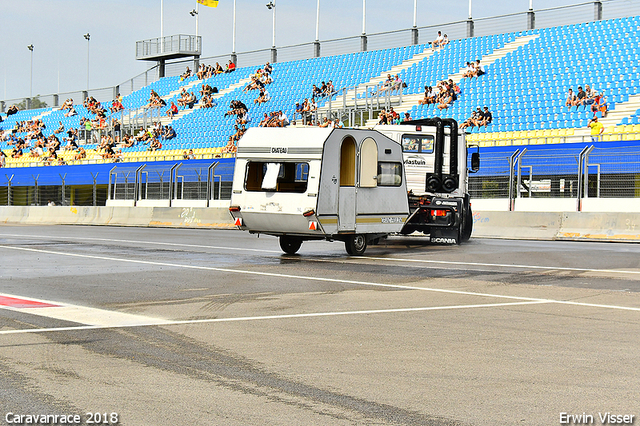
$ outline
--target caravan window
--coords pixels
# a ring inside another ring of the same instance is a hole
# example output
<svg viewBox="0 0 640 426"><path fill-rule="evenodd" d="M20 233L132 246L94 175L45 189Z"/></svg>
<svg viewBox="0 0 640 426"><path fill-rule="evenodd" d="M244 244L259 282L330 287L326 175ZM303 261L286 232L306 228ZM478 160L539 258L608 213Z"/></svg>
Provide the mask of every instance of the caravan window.
<svg viewBox="0 0 640 426"><path fill-rule="evenodd" d="M298 162L249 161L247 164L245 175L245 190L250 191L273 192L289 192L302 193L306 192L307 186L309 166L308 163Z"/></svg>
<svg viewBox="0 0 640 426"><path fill-rule="evenodd" d="M400 186L402 183L402 163L380 162L378 164L378 175L377 180L378 186Z"/></svg>
<svg viewBox="0 0 640 426"><path fill-rule="evenodd" d="M408 134L404 134L402 137L403 152L410 152L433 153L434 137L433 135Z"/></svg>

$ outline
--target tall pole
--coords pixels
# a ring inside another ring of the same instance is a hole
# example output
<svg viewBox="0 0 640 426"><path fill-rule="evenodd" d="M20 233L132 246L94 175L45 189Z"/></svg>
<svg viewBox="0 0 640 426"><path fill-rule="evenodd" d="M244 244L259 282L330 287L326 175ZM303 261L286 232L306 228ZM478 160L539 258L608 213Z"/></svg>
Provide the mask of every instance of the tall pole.
<svg viewBox="0 0 640 426"><path fill-rule="evenodd" d="M164 53L164 0L160 0L160 52Z"/></svg>
<svg viewBox="0 0 640 426"><path fill-rule="evenodd" d="M416 28L417 26L417 0L414 0L414 8L413 23L413 27Z"/></svg>
<svg viewBox="0 0 640 426"><path fill-rule="evenodd" d="M319 40L319 22L320 4L320 0L317 0L317 8L316 27L316 34L315 41L318 42Z"/></svg>
<svg viewBox="0 0 640 426"><path fill-rule="evenodd" d="M276 1L274 0L272 1L273 7L272 6L273 14L273 38L272 47L275 48L276 44Z"/></svg>
<svg viewBox="0 0 640 426"><path fill-rule="evenodd" d="M233 26L232 45L233 43L232 50L233 54L235 55L236 49L236 0L234 0L233 3Z"/></svg>
<svg viewBox="0 0 640 426"><path fill-rule="evenodd" d="M32 44L26 47L30 50L30 94L29 98L32 99L32 85L33 77L32 79L33 73L33 53L34 45Z"/></svg>
<svg viewBox="0 0 640 426"><path fill-rule="evenodd" d="M195 29L196 41L199 34L199 4L196 0L196 17L195 15L196 23L196 31Z"/></svg>
<svg viewBox="0 0 640 426"><path fill-rule="evenodd" d="M362 35L365 35L366 33L366 0L363 0L363 11L362 30Z"/></svg>
<svg viewBox="0 0 640 426"><path fill-rule="evenodd" d="M90 51L90 34L88 33L84 35L84 37L87 41L87 93L89 90L89 73L90 67L89 68L90 60L89 62L90 55L89 57Z"/></svg>
<svg viewBox="0 0 640 426"><path fill-rule="evenodd" d="M471 19L472 19L472 0L469 0L469 11L468 18Z"/></svg>

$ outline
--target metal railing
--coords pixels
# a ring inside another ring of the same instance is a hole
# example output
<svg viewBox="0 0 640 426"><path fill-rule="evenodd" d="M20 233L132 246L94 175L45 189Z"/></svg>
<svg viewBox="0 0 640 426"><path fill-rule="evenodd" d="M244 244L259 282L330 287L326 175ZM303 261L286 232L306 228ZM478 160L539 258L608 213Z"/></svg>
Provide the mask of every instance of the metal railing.
<svg viewBox="0 0 640 426"><path fill-rule="evenodd" d="M512 202L519 198L633 198L640 197L640 146L636 145L605 147L588 144L584 146L552 149L531 149L524 147L508 151L492 151L481 154L481 166L480 173L469 176L469 191L472 199L507 198Z"/></svg>
<svg viewBox="0 0 640 426"><path fill-rule="evenodd" d="M413 28L364 35L367 43L363 43L362 35L321 41L319 51L321 56L329 56L362 51L364 46L367 50L383 49L416 44L425 44L435 39L437 31L445 32L450 39L482 36L579 23L597 20L633 16L640 14L640 0L601 0L570 5L469 20L468 19ZM129 94L159 79L157 65L142 73L114 87L56 94L38 95L37 98L54 107L54 96L64 99L87 93L101 102L112 100L116 91L123 95ZM277 47L279 62L306 59L317 55L316 42ZM270 48L265 49L236 53L237 66L242 67L258 65L270 61L272 52ZM165 76L177 76L184 72L185 66L194 64L192 59L167 63L165 67ZM213 63L218 62L225 63L233 54L228 53L210 57L200 58L200 62ZM0 100L0 113L11 105L26 102L28 97Z"/></svg>

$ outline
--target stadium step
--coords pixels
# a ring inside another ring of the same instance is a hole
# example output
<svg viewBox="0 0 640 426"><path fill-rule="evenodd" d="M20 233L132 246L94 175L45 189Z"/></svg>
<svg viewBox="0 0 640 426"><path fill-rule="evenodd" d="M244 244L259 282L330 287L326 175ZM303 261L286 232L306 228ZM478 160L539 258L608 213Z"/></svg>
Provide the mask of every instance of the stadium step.
<svg viewBox="0 0 640 426"><path fill-rule="evenodd" d="M512 42L506 44L501 48L495 50L491 53L482 57L481 60L481 64L485 67L487 67L511 53L524 46L535 39L539 38L539 34L535 34L533 35L518 37ZM448 78L453 80L456 84L460 82L464 73L466 72L466 67L459 69L459 72L449 76Z"/></svg>
<svg viewBox="0 0 640 426"><path fill-rule="evenodd" d="M605 127L614 126L620 124L621 120L626 117L631 117L640 107L640 95L630 95L628 101L623 103L616 104L614 109L608 112L607 117L600 119L600 121Z"/></svg>
<svg viewBox="0 0 640 426"><path fill-rule="evenodd" d="M519 37L518 37L512 42L506 44L501 48L495 50L491 53L480 58L482 66L487 67L511 53L524 46L540 36L537 34ZM408 111L423 98L423 94L417 94L403 95L401 104L393 109L400 115ZM456 84L460 82L467 67L460 69L457 73L450 75L445 79L452 79ZM365 127L372 127L377 124L377 118L371 118L365 122Z"/></svg>
<svg viewBox="0 0 640 426"><path fill-rule="evenodd" d="M230 93L243 87L251 81L251 78L244 78L222 90L221 90L216 94L211 96L214 100L222 97L229 93ZM200 102L191 109L186 109L181 111L172 118L165 116L160 118L160 122L164 125L170 124L175 120L179 119L190 114L194 111L201 108ZM196 82L199 83L200 81Z"/></svg>
<svg viewBox="0 0 640 426"><path fill-rule="evenodd" d="M420 53L416 54L410 58L382 73L378 76L372 78L368 81L359 85L355 88L348 90L346 95L339 95L338 98L345 98L347 105L355 105L354 101L357 93L362 93L363 90L366 90L366 86L374 86L386 80L388 74L394 75L409 68L415 64L428 58L440 49L427 48ZM323 106L318 108L318 112L322 114L326 113L330 110L328 101ZM360 91L355 89L360 88Z"/></svg>

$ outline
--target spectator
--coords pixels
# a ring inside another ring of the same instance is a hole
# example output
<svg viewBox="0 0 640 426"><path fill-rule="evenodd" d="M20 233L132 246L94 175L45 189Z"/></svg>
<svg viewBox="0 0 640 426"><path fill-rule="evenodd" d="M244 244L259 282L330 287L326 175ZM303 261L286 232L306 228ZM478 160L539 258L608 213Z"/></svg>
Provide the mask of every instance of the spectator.
<svg viewBox="0 0 640 426"><path fill-rule="evenodd" d="M0 168L5 167L6 167L6 154L3 152L5 151L0 150Z"/></svg>
<svg viewBox="0 0 640 426"><path fill-rule="evenodd" d="M492 115L487 106L484 107L484 108L482 120L479 122L480 126L485 126L485 127L492 123L493 116Z"/></svg>
<svg viewBox="0 0 640 426"><path fill-rule="evenodd" d="M576 106L585 105L586 99L586 93L580 85L578 88L578 91L576 97L576 102L575 104Z"/></svg>
<svg viewBox="0 0 640 426"><path fill-rule="evenodd" d="M592 105L592 110L594 114L595 117L598 111L601 113L601 117L606 117L608 110L606 99L603 93L599 93L594 99L594 103Z"/></svg>
<svg viewBox="0 0 640 426"><path fill-rule="evenodd" d="M124 106L123 105L119 99L119 93L116 97L116 99L114 99L110 108L111 113L115 113L119 111L124 110Z"/></svg>
<svg viewBox="0 0 640 426"><path fill-rule="evenodd" d="M450 43L449 42L448 35L446 34L444 34L442 41L440 45L442 47L443 47Z"/></svg>
<svg viewBox="0 0 640 426"><path fill-rule="evenodd" d="M172 119L178 112L178 108L172 100L169 108L166 113L167 116Z"/></svg>
<svg viewBox="0 0 640 426"><path fill-rule="evenodd" d="M267 61L264 67L264 71L269 74L271 74L273 72L273 68L271 64L268 62Z"/></svg>
<svg viewBox="0 0 640 426"><path fill-rule="evenodd" d="M235 63L233 63L230 59L227 64L225 72L228 73L235 71L236 67Z"/></svg>
<svg viewBox="0 0 640 426"><path fill-rule="evenodd" d="M231 136L230 135L228 142L226 146L222 148L221 152L224 153L235 153L237 150L237 148Z"/></svg>
<svg viewBox="0 0 640 426"><path fill-rule="evenodd" d="M6 112L7 117L8 117L15 114L19 111L18 107L14 104L15 105L11 105Z"/></svg>
<svg viewBox="0 0 640 426"><path fill-rule="evenodd" d="M192 73L189 67L187 65L186 71L181 75L180 80L181 81L182 81L188 78L192 75Z"/></svg>
<svg viewBox="0 0 640 426"><path fill-rule="evenodd" d="M62 122L60 120L59 123L59 127L54 132L54 134L58 134L64 132L65 128Z"/></svg>
<svg viewBox="0 0 640 426"><path fill-rule="evenodd" d="M323 96L322 95L322 92L320 88L318 88L314 83L312 86L312 98L319 97Z"/></svg>
<svg viewBox="0 0 640 426"><path fill-rule="evenodd" d="M299 116L304 120L303 110L304 108L304 101L302 105L298 102L297 101L295 105L294 120Z"/></svg>
<svg viewBox="0 0 640 426"><path fill-rule="evenodd" d="M410 116L410 112L406 112L405 111L404 116L401 121L401 123L407 122L412 120L412 117Z"/></svg>
<svg viewBox="0 0 640 426"><path fill-rule="evenodd" d="M254 103L259 104L267 102L270 98L269 92L264 87L260 89L260 91L259 95L254 101Z"/></svg>
<svg viewBox="0 0 640 426"><path fill-rule="evenodd" d="M598 117L594 117L588 122L588 126L591 130L591 138L592 142L597 142L599 141L601 136L604 131L604 126L598 121Z"/></svg>
<svg viewBox="0 0 640 426"><path fill-rule="evenodd" d="M478 77L479 77L485 74L486 73L484 68L485 67L481 65L481 62L478 58L476 61L475 67L476 71L475 76Z"/></svg>
<svg viewBox="0 0 640 426"><path fill-rule="evenodd" d="M166 140L170 140L176 137L177 136L176 132L173 128L172 126L168 125L163 129L162 134L163 138Z"/></svg>
<svg viewBox="0 0 640 426"><path fill-rule="evenodd" d="M569 88L566 101L565 102L565 106L570 110L572 106L575 106L577 101L576 98L575 94L573 92L572 88Z"/></svg>
<svg viewBox="0 0 640 426"><path fill-rule="evenodd" d="M216 62L215 68L214 70L214 74L220 74L224 73L224 71L222 67L219 63L220 62Z"/></svg>
<svg viewBox="0 0 640 426"><path fill-rule="evenodd" d="M436 39L432 42L432 47L436 48L442 46L442 41L443 43L444 38L442 35L441 31L438 31Z"/></svg>

